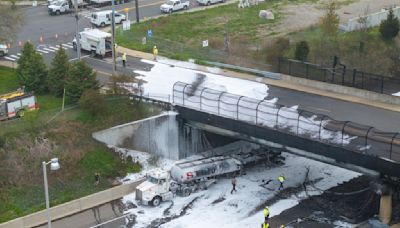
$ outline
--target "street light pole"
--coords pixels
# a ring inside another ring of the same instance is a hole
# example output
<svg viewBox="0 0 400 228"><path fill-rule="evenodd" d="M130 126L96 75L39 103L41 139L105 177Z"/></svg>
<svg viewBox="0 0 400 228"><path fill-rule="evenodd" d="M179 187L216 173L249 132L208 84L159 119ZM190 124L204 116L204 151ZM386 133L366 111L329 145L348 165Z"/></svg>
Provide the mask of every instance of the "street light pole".
<svg viewBox="0 0 400 228"><path fill-rule="evenodd" d="M47 171L46 167L47 163L46 162L42 162L44 178L45 197L46 201L46 211L48 226L48 228L51 228L51 218L49 208L49 199L48 188L47 175Z"/></svg>
<svg viewBox="0 0 400 228"><path fill-rule="evenodd" d="M50 164L50 169L56 171L54 170L58 170L60 167L59 163L58 162L58 158L53 158L48 162L43 161L42 164L44 179L45 198L46 200L46 212L47 218L48 228L51 228L51 219L49 201L48 187L47 174L47 165Z"/></svg>
<svg viewBox="0 0 400 228"><path fill-rule="evenodd" d="M76 36L77 52L77 57L79 61L81 57L81 55L80 41L79 32L79 23L78 6L78 0L74 0L75 4L75 11L76 27L76 34L75 38Z"/></svg>
<svg viewBox="0 0 400 228"><path fill-rule="evenodd" d="M138 0L135 0L135 6L136 18L136 22L139 23L139 13Z"/></svg>
<svg viewBox="0 0 400 228"><path fill-rule="evenodd" d="M115 41L115 12L114 1L116 0L112 0L112 51L113 67L113 72L115 75L116 71L116 64Z"/></svg>

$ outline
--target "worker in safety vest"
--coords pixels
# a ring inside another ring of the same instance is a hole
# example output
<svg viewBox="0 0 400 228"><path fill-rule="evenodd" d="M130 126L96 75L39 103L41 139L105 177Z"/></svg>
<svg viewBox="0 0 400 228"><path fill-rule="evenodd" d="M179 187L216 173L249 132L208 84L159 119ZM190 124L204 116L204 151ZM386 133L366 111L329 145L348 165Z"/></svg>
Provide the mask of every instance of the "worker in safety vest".
<svg viewBox="0 0 400 228"><path fill-rule="evenodd" d="M156 46L154 46L153 49L153 55L155 62L157 60L158 50Z"/></svg>
<svg viewBox="0 0 400 228"><path fill-rule="evenodd" d="M279 176L278 179L280 183L279 189L277 190L282 190L283 188L283 184L285 180L285 178L283 174Z"/></svg>
<svg viewBox="0 0 400 228"><path fill-rule="evenodd" d="M269 228L269 224L266 220L262 225L261 223L261 228Z"/></svg>
<svg viewBox="0 0 400 228"><path fill-rule="evenodd" d="M280 228L285 228L285 225L281 225Z"/></svg>
<svg viewBox="0 0 400 228"><path fill-rule="evenodd" d="M127 61L126 53L123 53L122 58L123 67L126 67L126 59Z"/></svg>
<svg viewBox="0 0 400 228"><path fill-rule="evenodd" d="M265 223L269 218L269 210L268 206L265 206L264 210L263 211L265 219Z"/></svg>

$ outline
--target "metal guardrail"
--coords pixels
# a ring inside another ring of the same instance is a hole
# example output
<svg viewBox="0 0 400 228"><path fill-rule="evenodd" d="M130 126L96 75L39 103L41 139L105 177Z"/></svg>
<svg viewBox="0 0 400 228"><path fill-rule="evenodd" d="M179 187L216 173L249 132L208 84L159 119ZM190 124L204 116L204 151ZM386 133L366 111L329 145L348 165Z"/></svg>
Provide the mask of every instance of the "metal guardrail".
<svg viewBox="0 0 400 228"><path fill-rule="evenodd" d="M301 137L345 148L355 152L385 158L394 161L400 162L400 133L382 132L372 127L358 124L353 122L336 120L326 115L317 114L312 112L291 107L286 107L282 105L264 100L260 100L203 87L199 87L195 89L189 84L181 82L176 82L173 87L173 103L179 105L193 109L253 124L255 125L273 129Z"/></svg>
<svg viewBox="0 0 400 228"><path fill-rule="evenodd" d="M256 69L252 68L243 67L230 64L221 63L217 62L209 61L203 61L206 63L212 65L229 69L238 70L245 72L247 72L262 76L268 78L272 79L279 80L281 79L280 74Z"/></svg>

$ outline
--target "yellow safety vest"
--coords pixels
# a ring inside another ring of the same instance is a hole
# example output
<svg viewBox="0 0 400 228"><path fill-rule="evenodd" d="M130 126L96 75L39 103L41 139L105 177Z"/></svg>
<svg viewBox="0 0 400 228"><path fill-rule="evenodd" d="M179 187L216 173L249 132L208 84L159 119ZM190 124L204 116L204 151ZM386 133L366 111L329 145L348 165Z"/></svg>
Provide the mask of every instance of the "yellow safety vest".
<svg viewBox="0 0 400 228"><path fill-rule="evenodd" d="M269 223L264 223L263 226L263 228L269 228Z"/></svg>
<svg viewBox="0 0 400 228"><path fill-rule="evenodd" d="M154 55L158 55L158 49L157 48L153 48L153 53Z"/></svg>
<svg viewBox="0 0 400 228"><path fill-rule="evenodd" d="M126 60L126 54L123 54L122 59L123 60L127 61Z"/></svg>
<svg viewBox="0 0 400 228"><path fill-rule="evenodd" d="M264 210L264 217L270 216L269 215L269 210L270 209L266 208Z"/></svg>
<svg viewBox="0 0 400 228"><path fill-rule="evenodd" d="M285 177L283 176L279 176L278 179L280 182L284 182L285 181Z"/></svg>

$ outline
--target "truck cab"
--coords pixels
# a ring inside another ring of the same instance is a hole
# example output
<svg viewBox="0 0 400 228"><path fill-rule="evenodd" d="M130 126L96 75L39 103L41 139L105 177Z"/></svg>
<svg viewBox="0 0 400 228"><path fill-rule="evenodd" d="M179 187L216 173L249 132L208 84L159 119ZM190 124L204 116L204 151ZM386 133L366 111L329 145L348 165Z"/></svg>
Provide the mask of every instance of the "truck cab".
<svg viewBox="0 0 400 228"><path fill-rule="evenodd" d="M69 1L55 1L55 2L48 6L48 11L50 15L55 15L53 14L59 15L63 13L66 13L71 11L70 6L68 2Z"/></svg>
<svg viewBox="0 0 400 228"><path fill-rule="evenodd" d="M147 205L157 206L163 201L170 200L173 198L173 194L170 188L171 180L170 175L168 172L161 170L157 170L148 175L147 179L136 188L136 200L140 201L142 204Z"/></svg>
<svg viewBox="0 0 400 228"><path fill-rule="evenodd" d="M4 56L8 54L8 48L6 44L0 44L0 56Z"/></svg>

